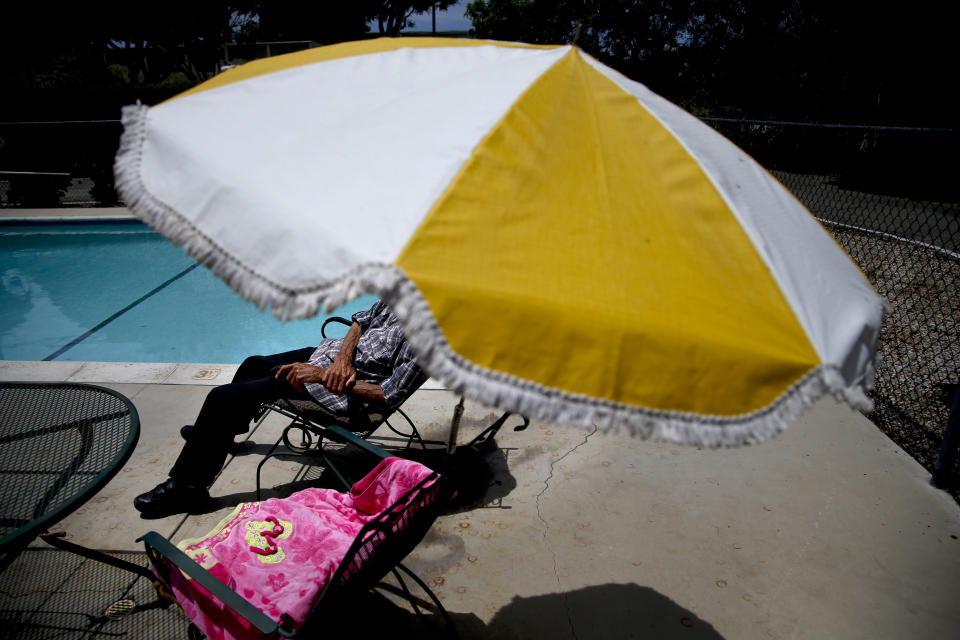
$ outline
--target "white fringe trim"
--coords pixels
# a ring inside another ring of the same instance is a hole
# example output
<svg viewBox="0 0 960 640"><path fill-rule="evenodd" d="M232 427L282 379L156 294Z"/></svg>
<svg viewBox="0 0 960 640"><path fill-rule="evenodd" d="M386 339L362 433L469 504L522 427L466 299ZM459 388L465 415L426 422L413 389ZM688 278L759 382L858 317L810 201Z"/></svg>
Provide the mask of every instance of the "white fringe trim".
<svg viewBox="0 0 960 640"><path fill-rule="evenodd" d="M872 411L872 402L865 392L870 380L862 380L849 387L837 367L818 365L766 409L734 417L709 416L683 412L654 410L565 392L477 366L452 351L420 291L399 268L388 264L363 264L341 275L338 279L306 289L292 290L264 278L205 236L177 212L145 190L140 171L143 142L146 131L147 106L135 105L123 108L124 131L115 163L116 188L132 212L173 242L183 245L188 254L209 268L247 300L262 309L269 305L273 313L282 319L314 316L322 307L328 311L368 292L379 296L396 314L423 369L456 392L479 402L540 420L574 425L585 429L626 430L633 436L704 447L737 446L762 442L777 435L827 392L861 411Z"/></svg>

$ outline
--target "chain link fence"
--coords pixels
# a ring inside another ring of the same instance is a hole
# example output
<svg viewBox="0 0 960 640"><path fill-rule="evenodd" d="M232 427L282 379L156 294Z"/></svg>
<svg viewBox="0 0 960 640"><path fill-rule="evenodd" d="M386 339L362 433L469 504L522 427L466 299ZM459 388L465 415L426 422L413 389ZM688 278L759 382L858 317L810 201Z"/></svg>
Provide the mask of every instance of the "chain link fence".
<svg viewBox="0 0 960 640"><path fill-rule="evenodd" d="M109 120L42 122L16 122L0 123L0 207L46 208L51 207L95 207L116 206L120 205L113 183L113 158L119 143L122 126L118 120Z"/></svg>
<svg viewBox="0 0 960 640"><path fill-rule="evenodd" d="M960 376L960 182L955 150L960 147L960 129L851 126L705 118L707 122L752 155L802 201L842 245L892 307L881 332L874 411L869 417L879 428L933 473ZM0 207L111 206L119 204L112 182L112 160L121 130L120 121L106 120L89 122L27 123L0 123ZM956 464L945 472L957 477ZM950 490L960 501L960 488Z"/></svg>
<svg viewBox="0 0 960 640"><path fill-rule="evenodd" d="M882 326L879 347L874 411L868 418L933 474L960 377L960 184L954 150L960 142L960 129L846 126L721 119L705 120L762 163L822 222L892 307ZM938 475L958 477L956 458ZM960 489L952 485L950 492L960 502Z"/></svg>

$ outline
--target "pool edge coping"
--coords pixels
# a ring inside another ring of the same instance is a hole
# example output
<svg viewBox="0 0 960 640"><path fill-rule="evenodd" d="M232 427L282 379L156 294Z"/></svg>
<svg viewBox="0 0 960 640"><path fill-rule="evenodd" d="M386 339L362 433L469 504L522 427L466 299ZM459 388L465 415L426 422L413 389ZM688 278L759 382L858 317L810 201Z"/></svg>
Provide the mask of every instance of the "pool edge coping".
<svg viewBox="0 0 960 640"><path fill-rule="evenodd" d="M0 360L0 381L33 381L133 384L191 385L214 386L230 382L239 364L209 363L118 362L96 361L46 361Z"/></svg>
<svg viewBox="0 0 960 640"><path fill-rule="evenodd" d="M186 363L140 362L72 361L44 361L0 360L0 382L62 382L126 384L188 385L213 386L230 383L239 365L231 363ZM444 390L448 387L431 377L420 388L426 390Z"/></svg>
<svg viewBox="0 0 960 640"><path fill-rule="evenodd" d="M89 221L109 221L134 220L138 219L127 207L98 207L92 208L74 207L52 208L0 208L0 221L17 223L72 221L78 222Z"/></svg>

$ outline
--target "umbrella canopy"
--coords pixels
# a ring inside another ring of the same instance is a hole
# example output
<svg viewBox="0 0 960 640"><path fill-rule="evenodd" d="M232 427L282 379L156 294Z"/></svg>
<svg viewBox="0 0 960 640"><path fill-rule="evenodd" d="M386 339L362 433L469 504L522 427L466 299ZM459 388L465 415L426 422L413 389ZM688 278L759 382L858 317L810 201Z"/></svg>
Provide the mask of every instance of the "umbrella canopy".
<svg viewBox="0 0 960 640"><path fill-rule="evenodd" d="M128 106L115 171L119 191L132 210L254 302L285 318L306 317L366 291L380 295L396 311L425 370L475 400L544 419L602 428L623 427L640 436L716 446L760 441L775 434L826 391L863 410L870 406L874 351L884 304L849 258L800 203L748 156L698 119L571 46L540 46L472 40L403 38L339 44L247 63L152 108Z"/></svg>

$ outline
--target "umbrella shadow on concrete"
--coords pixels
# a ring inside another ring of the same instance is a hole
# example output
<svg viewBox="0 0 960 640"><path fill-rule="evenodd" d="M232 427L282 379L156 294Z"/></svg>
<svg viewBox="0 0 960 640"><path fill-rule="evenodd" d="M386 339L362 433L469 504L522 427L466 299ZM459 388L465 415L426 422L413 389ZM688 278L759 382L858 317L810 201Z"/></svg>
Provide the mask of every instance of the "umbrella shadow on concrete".
<svg viewBox="0 0 960 640"><path fill-rule="evenodd" d="M675 638L706 640L723 638L712 625L664 595L651 588L631 583L598 585L558 594L551 594L526 598L516 597L506 606L499 610L487 627L487 637L600 638L654 638L664 640Z"/></svg>
<svg viewBox="0 0 960 640"><path fill-rule="evenodd" d="M654 589L631 583L596 585L568 592L528 597L515 597L486 623L473 613L448 612L459 638L507 639L624 638L670 640L675 638L689 640L722 640L723 636L708 622ZM407 608L399 606L388 597L394 590L387 586L385 593L373 591L356 600L354 605L373 626L363 631L371 636L378 631L421 638L445 637L446 628L441 615L432 605L418 600L425 615L419 618ZM357 620L350 614L342 618Z"/></svg>

